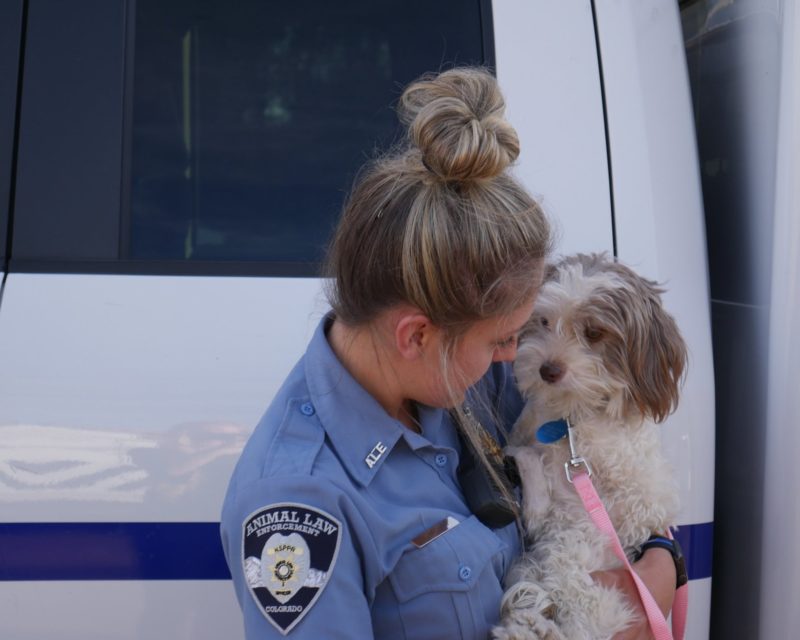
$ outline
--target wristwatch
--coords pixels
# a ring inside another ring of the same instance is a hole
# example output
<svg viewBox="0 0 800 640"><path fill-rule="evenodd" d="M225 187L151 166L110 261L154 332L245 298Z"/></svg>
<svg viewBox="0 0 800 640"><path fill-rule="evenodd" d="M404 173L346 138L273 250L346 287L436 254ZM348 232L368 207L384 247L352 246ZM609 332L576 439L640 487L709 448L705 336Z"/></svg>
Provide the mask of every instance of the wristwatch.
<svg viewBox="0 0 800 640"><path fill-rule="evenodd" d="M672 556L676 568L677 584L677 589L688 583L688 576L685 559L680 545L677 540L658 535L652 535L646 542L642 544L640 552L637 557L637 560L641 558L648 549L656 547L666 549Z"/></svg>

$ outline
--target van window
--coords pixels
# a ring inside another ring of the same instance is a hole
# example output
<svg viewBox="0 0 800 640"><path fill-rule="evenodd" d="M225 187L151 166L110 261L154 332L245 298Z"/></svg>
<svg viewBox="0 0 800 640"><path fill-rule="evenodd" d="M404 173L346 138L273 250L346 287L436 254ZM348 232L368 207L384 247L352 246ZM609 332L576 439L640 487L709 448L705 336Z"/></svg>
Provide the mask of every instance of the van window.
<svg viewBox="0 0 800 640"><path fill-rule="evenodd" d="M481 5L477 0L299 1L278 4L254 0L231 3L212 0L138 0L136 4L129 207L123 214L122 259L165 261L264 261L311 266L318 263L356 170L375 148L384 148L398 138L397 118L391 107L403 86L424 71L434 71L446 65L484 63Z"/></svg>
<svg viewBox="0 0 800 640"><path fill-rule="evenodd" d="M22 0L13 0L0 3L0 272L5 268L4 260L6 252L8 219L11 203L11 180L14 149L16 102L17 95L20 41L22 26Z"/></svg>

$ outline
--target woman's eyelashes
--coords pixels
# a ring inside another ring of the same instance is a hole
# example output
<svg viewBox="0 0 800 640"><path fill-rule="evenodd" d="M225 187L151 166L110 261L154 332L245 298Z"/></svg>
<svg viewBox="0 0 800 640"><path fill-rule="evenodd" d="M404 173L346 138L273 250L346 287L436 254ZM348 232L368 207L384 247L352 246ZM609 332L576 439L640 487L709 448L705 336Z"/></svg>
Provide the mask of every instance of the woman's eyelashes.
<svg viewBox="0 0 800 640"><path fill-rule="evenodd" d="M516 346L518 339L518 334L512 334L512 335L498 341L494 345L496 349L507 349Z"/></svg>

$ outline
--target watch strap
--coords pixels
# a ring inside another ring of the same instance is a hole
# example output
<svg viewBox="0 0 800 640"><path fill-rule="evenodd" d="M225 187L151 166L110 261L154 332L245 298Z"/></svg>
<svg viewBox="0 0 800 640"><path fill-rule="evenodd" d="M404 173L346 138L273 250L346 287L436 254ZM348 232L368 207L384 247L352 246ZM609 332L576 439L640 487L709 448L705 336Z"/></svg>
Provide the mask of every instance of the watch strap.
<svg viewBox="0 0 800 640"><path fill-rule="evenodd" d="M653 548L662 548L670 552L674 561L676 570L676 586L679 588L688 583L688 576L685 559L679 543L676 539L672 539L658 535L653 535L643 544L637 558L641 558L648 549Z"/></svg>

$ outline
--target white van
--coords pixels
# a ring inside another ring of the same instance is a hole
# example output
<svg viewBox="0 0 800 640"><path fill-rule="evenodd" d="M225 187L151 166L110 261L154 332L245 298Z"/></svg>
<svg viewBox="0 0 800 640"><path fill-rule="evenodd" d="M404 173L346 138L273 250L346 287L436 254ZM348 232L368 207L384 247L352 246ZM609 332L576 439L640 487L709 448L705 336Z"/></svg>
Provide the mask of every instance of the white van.
<svg viewBox="0 0 800 640"><path fill-rule="evenodd" d="M515 171L559 226L561 253L606 250L667 287L666 303L684 331L692 358L679 410L663 427L665 445L679 472L684 504L679 535L689 562L691 598L688 639L708 638L714 463L714 399L704 227L691 108L677 3L666 1L403 0L271 3L200 0L5 0L0 6L0 396L0 637L12 639L201 639L242 637L242 623L217 535L220 507L230 473L246 439L326 309L317 275L326 240L355 171L372 152L391 143L398 133L391 105L403 85L421 73L452 64L481 63L495 68L523 149Z"/></svg>

